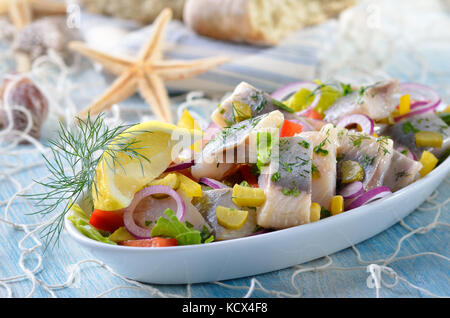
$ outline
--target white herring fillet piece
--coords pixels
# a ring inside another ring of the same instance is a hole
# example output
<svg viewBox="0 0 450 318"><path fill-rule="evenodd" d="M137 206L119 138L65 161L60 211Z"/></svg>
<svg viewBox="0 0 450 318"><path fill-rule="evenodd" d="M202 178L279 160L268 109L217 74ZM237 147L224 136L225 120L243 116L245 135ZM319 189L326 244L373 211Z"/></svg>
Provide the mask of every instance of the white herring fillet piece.
<svg viewBox="0 0 450 318"><path fill-rule="evenodd" d="M253 118L238 123L217 133L215 138L205 145L205 146L200 154L200 158L196 159L196 163L191 169L192 175L196 178L206 177L218 179L222 179L237 163L248 163L249 155L249 148L250 136L255 132L267 129L278 129L283 124L284 118L283 114L279 111L274 111L269 113Z"/></svg>
<svg viewBox="0 0 450 318"><path fill-rule="evenodd" d="M221 127L226 127L236 123L233 113L233 102L239 102L250 106L251 112L251 117L259 116L276 110L280 110L284 113L280 108L274 105L272 96L256 88L245 82L241 82L235 89L231 95L221 103L221 104L213 113L211 117L214 122Z"/></svg>
<svg viewBox="0 0 450 318"><path fill-rule="evenodd" d="M388 127L382 131L382 133L391 136L395 143L395 147L404 146L408 148L417 158L421 157L422 153L426 150L433 153L438 158L445 153L446 149L450 148L450 127L438 116L432 112L426 112L428 113L421 114L406 118ZM437 132L443 136L443 142L441 148L425 147L418 147L415 142L415 134L420 131L426 131Z"/></svg>
<svg viewBox="0 0 450 318"><path fill-rule="evenodd" d="M324 121L337 124L340 119L348 115L355 114L363 114L368 116L374 120L382 119L387 117L395 110L397 103L394 98L394 95L399 91L398 81L395 79L379 82L369 86L362 87L358 90L346 96L339 98L325 113Z"/></svg>
<svg viewBox="0 0 450 318"><path fill-rule="evenodd" d="M303 224L310 222L311 190L311 179L312 147L306 148L301 144L305 141L310 142L299 136L280 138L279 145L279 158L272 158L272 160L278 160L279 163L277 171L273 171L270 165L267 173L261 174L258 180L259 186L264 189L266 197L265 203L257 211L257 224L265 228L281 229Z"/></svg>
<svg viewBox="0 0 450 318"><path fill-rule="evenodd" d="M238 238L247 236L255 232L256 226L256 212L252 209L236 206L232 200L232 191L231 187L226 189L221 189L204 191L202 198L195 198L193 202L195 206L205 218L212 229L216 240L225 240ZM218 206L221 206L238 210L247 210L249 213L246 223L239 229L231 230L220 225L217 221L216 210Z"/></svg>
<svg viewBox="0 0 450 318"><path fill-rule="evenodd" d="M335 194L336 190L336 142L336 137L329 133L326 133L326 128L325 131L317 132L313 131L309 132L303 132L297 135L311 142L310 146L313 150L313 161L314 166L317 170L317 172L312 174L312 201L317 203L329 210L332 198ZM319 147L329 153L325 154L318 151L316 153L314 150L315 147Z"/></svg>
<svg viewBox="0 0 450 318"><path fill-rule="evenodd" d="M420 162L413 160L399 152L395 150L394 151L390 166L385 176L384 183L383 185L389 187L392 192L397 191L407 186L415 181L419 176L419 172L423 166Z"/></svg>
<svg viewBox="0 0 450 318"><path fill-rule="evenodd" d="M344 128L334 128L330 125L327 125L322 128L322 131L329 131L330 136L336 136L337 140L337 178L339 183L341 176L341 167L343 161L349 160L358 162L364 170L364 178L362 182L366 191L383 185L383 181L392 159L393 153L393 140L386 137L382 137L376 138L372 136L352 130L348 130Z"/></svg>

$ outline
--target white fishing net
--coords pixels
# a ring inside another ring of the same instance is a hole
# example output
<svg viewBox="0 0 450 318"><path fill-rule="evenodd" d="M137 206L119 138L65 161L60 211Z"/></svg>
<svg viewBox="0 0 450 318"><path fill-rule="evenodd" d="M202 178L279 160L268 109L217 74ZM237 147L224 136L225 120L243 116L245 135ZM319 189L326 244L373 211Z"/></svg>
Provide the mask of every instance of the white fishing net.
<svg viewBox="0 0 450 318"><path fill-rule="evenodd" d="M0 131L0 249L0 297L67 296L63 291L69 289L83 289L96 292L76 295L88 297L120 296L123 291L135 291L137 296L166 297L196 297L209 285L220 289L210 289L221 294L226 292L231 297L251 297L255 296L284 297L315 296L303 287L312 283L319 287L327 281L318 279L322 273L333 273L364 289L371 288L375 297L392 296L391 292L401 289L404 295L412 295L411 290L418 291L421 296L443 297L450 296L448 288L443 294L423 287L423 281L408 278L402 266L407 261L423 259L439 263L448 270L449 255L431 251L416 251L405 244L418 236L427 236L436 240L435 232L439 234L444 244L448 244L448 224L450 181L448 177L444 182L413 215L400 222L402 235L395 237L394 249L382 257L377 253L361 252L361 244L343 252L282 271L272 277L280 277L280 285L269 283L264 279L264 275L242 279L232 282L217 282L208 284L171 287L145 284L130 280L114 272L108 265L94 258L81 256L74 262L68 264L62 259L67 252L63 249L72 246L65 241L51 251L44 252L40 231L55 220L56 215L41 216L28 214L36 210L33 204L20 195L38 191L40 186L35 182L45 180L48 176L42 156L49 154L50 149L44 140L53 136L59 119L66 125L71 126L77 107L73 94L79 100L89 100L92 96L91 84L95 81L97 89L102 89L102 77L98 74L90 76L80 75L75 68L68 67L57 55L50 52L47 56L36 60L29 74L12 77L18 81L24 76L30 76L50 101L50 115L43 129L43 137L41 141L28 136L31 124L23 131L15 131L13 126L3 127ZM448 32L450 21L443 18L441 1L408 1L408 6L391 5L395 1L367 1L341 16L337 36L332 48L332 54L322 58L317 77L324 78L335 77L352 81L370 80L395 74L405 80L432 82L444 97L450 97L450 90L443 79L449 76L449 68L434 65L433 48L442 53L446 50L438 45L443 40L450 44ZM217 106L217 101L204 97L201 92L192 92L187 95L174 98L173 102L178 105L178 115L187 107L204 128L208 124L200 110ZM147 108L129 104L124 107L115 106L106 118L108 125L114 126L124 120L136 117L143 121L154 117ZM113 285L107 284L93 289L85 275L90 271L115 278ZM416 30L415 26L423 21L406 21L417 9L424 14L436 14L439 18L428 22ZM0 66L5 73L12 69L12 52L6 50L2 53ZM395 69L396 62L406 57L408 63L419 64L418 73L411 68ZM8 113L19 109L31 120L31 113L21 105L7 105ZM63 266L58 277L53 277L52 273L56 269L49 264L56 261ZM341 253L354 257L354 265L342 261ZM424 49L422 44L431 43L431 52ZM407 272L415 272L415 267L412 261ZM340 296L339 292L333 291L333 295ZM29 145L22 145L21 141L26 141ZM62 240L69 239L63 233Z"/></svg>

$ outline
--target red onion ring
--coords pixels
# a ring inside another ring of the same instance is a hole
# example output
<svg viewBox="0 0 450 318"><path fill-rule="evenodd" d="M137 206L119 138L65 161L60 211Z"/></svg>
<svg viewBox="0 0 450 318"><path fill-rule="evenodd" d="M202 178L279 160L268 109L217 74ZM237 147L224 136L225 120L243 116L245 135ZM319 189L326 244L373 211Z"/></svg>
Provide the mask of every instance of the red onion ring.
<svg viewBox="0 0 450 318"><path fill-rule="evenodd" d="M134 220L133 215L136 208L141 201L145 198L151 195L156 194L166 194L172 197L176 201L177 205L177 210L175 213L180 222L183 221L186 210L185 202L179 194L174 190L167 186L157 185L143 188L135 194L133 199L131 203L128 207L124 209L124 216L123 214L125 228L134 236L139 239L151 238L151 232L149 229L143 228L137 225Z"/></svg>
<svg viewBox="0 0 450 318"><path fill-rule="evenodd" d="M192 162L185 162L173 165L167 168L164 172L166 173L171 172L178 171L190 168L191 167L194 165L194 161L190 161Z"/></svg>
<svg viewBox="0 0 450 318"><path fill-rule="evenodd" d="M356 181L347 185L342 189L340 190L339 194L343 196L344 199L352 199L357 197L363 194L364 190L362 182L358 181Z"/></svg>
<svg viewBox="0 0 450 318"><path fill-rule="evenodd" d="M211 188L216 189L220 189L229 188L229 187L222 183L214 179L202 177L202 178L199 179L199 182L211 187Z"/></svg>
<svg viewBox="0 0 450 318"><path fill-rule="evenodd" d="M397 151L401 153L401 152L405 150L407 151L406 156L411 159L417 161L417 157L415 156L413 152L411 152L408 148L403 146L400 146L396 148Z"/></svg>
<svg viewBox="0 0 450 318"><path fill-rule="evenodd" d="M365 115L361 114L353 114L344 117L338 122L337 126L343 127L345 128L350 125L355 124L359 125L364 133L369 134L367 135L372 135L374 131L374 121L369 117Z"/></svg>
<svg viewBox="0 0 450 318"><path fill-rule="evenodd" d="M427 86L417 83L402 83L399 85L401 90L401 95L410 94L411 99L417 101L410 106L411 111L409 113L395 117L396 122L409 117L420 114L428 112L436 109L440 105L441 101L440 97L436 91Z"/></svg>
<svg viewBox="0 0 450 318"><path fill-rule="evenodd" d="M390 188L384 186L380 186L380 187L375 188L368 191L358 197L348 205L347 210L349 210L354 209L378 199L383 198L392 194Z"/></svg>
<svg viewBox="0 0 450 318"><path fill-rule="evenodd" d="M421 106L427 105L430 102L428 101L417 101L415 102L410 105L410 109L414 109Z"/></svg>
<svg viewBox="0 0 450 318"><path fill-rule="evenodd" d="M319 85L312 82L295 82L287 85L279 89L270 95L275 99L281 101L285 100L293 94L304 88L308 90L313 91L317 89ZM312 102L307 108L296 113L298 115L303 115L309 111L309 110L313 109L317 106L320 101L321 95L321 91L320 89L316 91L314 100Z"/></svg>

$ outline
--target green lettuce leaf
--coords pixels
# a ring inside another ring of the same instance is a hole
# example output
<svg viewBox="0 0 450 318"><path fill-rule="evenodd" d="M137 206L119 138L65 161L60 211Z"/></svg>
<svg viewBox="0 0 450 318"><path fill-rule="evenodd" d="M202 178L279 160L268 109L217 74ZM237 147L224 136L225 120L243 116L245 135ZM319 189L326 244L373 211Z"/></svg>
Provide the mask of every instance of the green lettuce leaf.
<svg viewBox="0 0 450 318"><path fill-rule="evenodd" d="M151 237L164 237L173 238L177 239L178 245L186 245L201 244L202 242L207 243L211 242L215 238L210 235L207 239L203 240L202 237L202 233L198 231L179 221L174 212L170 209L166 209L164 213L165 213L168 219L164 217L160 217L157 221L151 232Z"/></svg>
<svg viewBox="0 0 450 318"><path fill-rule="evenodd" d="M71 208L71 214L68 218L79 232L88 237L94 240L109 244L116 245L116 243L103 236L99 231L89 224L89 219L86 213L77 204L73 204Z"/></svg>

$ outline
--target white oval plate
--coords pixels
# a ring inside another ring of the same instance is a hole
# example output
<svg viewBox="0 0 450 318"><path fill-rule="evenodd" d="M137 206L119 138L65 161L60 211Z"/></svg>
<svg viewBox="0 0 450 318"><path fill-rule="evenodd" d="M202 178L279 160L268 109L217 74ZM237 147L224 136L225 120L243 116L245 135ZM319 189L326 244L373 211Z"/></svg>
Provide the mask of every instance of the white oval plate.
<svg viewBox="0 0 450 318"><path fill-rule="evenodd" d="M398 191L389 197L332 217L317 222L255 236L201 245L182 246L159 248L147 248L116 246L98 242L83 236L66 218L65 226L72 238L90 251L92 255L104 262L118 273L128 278L147 283L172 284L211 282L250 276L286 268L334 253L363 241L383 231L402 219L418 207L440 184L450 171L450 157L446 161L424 178Z"/></svg>

